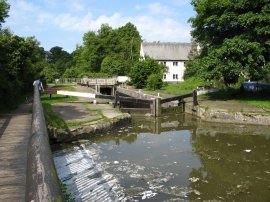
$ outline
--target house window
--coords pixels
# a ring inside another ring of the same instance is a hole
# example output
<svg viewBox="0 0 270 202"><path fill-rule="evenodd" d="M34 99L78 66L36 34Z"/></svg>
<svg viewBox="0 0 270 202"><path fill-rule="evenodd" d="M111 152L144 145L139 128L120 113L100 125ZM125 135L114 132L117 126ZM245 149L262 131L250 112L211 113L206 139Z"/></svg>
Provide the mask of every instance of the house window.
<svg viewBox="0 0 270 202"><path fill-rule="evenodd" d="M173 64L173 66L178 66L178 62L176 61L174 61Z"/></svg>
<svg viewBox="0 0 270 202"><path fill-rule="evenodd" d="M163 79L166 79L166 74L164 74L163 77Z"/></svg>
<svg viewBox="0 0 270 202"><path fill-rule="evenodd" d="M160 61L160 64L166 65L166 61Z"/></svg>
<svg viewBox="0 0 270 202"><path fill-rule="evenodd" d="M178 74L173 74L173 79L179 80L178 79Z"/></svg>

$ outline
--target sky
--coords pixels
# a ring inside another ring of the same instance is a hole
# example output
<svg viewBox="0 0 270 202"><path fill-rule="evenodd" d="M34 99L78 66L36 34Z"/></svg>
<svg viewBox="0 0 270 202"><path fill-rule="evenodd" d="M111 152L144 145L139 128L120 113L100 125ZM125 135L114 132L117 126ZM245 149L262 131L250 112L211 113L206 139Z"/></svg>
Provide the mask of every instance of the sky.
<svg viewBox="0 0 270 202"><path fill-rule="evenodd" d="M191 38L190 34L191 28L188 19L196 15L189 0L7 0L10 5L9 16L3 26L9 29L15 34L24 37L34 36L40 42L40 46L44 47L48 51L53 47L58 46L62 47L65 51L71 52L75 50L77 45L81 45L83 41L82 39L84 34L90 31L95 31L99 30L101 25L106 23L114 29L123 26L127 23L130 22L136 26L141 35L143 40L149 42L157 41L164 42L190 42Z"/></svg>

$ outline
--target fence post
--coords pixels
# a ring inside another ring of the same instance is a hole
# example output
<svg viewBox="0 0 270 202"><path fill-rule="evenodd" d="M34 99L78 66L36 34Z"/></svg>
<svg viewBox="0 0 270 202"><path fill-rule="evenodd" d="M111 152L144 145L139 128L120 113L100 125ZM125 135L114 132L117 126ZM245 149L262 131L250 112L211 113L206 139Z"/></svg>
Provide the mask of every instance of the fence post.
<svg viewBox="0 0 270 202"><path fill-rule="evenodd" d="M198 105L197 94L197 90L194 90L193 93L193 106L197 106Z"/></svg>

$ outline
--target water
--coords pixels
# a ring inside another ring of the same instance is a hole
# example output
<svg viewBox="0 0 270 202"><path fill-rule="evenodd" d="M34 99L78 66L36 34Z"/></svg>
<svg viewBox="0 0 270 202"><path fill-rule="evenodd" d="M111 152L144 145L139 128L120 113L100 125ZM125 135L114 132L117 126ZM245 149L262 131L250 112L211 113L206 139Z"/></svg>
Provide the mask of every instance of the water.
<svg viewBox="0 0 270 202"><path fill-rule="evenodd" d="M144 117L133 118L133 124L117 130L76 144L81 145L92 154L94 160L102 172L113 176L117 183L113 190L120 196L121 201L270 201L270 131L270 127L262 126L252 126L232 124L222 124L201 122L186 114L169 115L159 119ZM69 145L71 149L75 146Z"/></svg>

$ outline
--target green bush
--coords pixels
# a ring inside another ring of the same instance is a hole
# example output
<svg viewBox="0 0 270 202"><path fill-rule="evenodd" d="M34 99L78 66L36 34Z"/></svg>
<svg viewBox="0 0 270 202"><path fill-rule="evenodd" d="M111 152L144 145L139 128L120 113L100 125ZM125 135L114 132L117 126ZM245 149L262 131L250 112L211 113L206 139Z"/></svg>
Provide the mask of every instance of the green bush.
<svg viewBox="0 0 270 202"><path fill-rule="evenodd" d="M163 84L162 77L160 74L152 74L148 77L147 82L147 89L152 90L156 90L161 89L161 88Z"/></svg>
<svg viewBox="0 0 270 202"><path fill-rule="evenodd" d="M131 68L130 75L131 81L133 85L137 88L143 88L147 87L147 83L148 77L152 74L163 75L167 70L166 66L158 63L158 62L153 59L147 57L145 60L141 60L135 63L135 65Z"/></svg>

